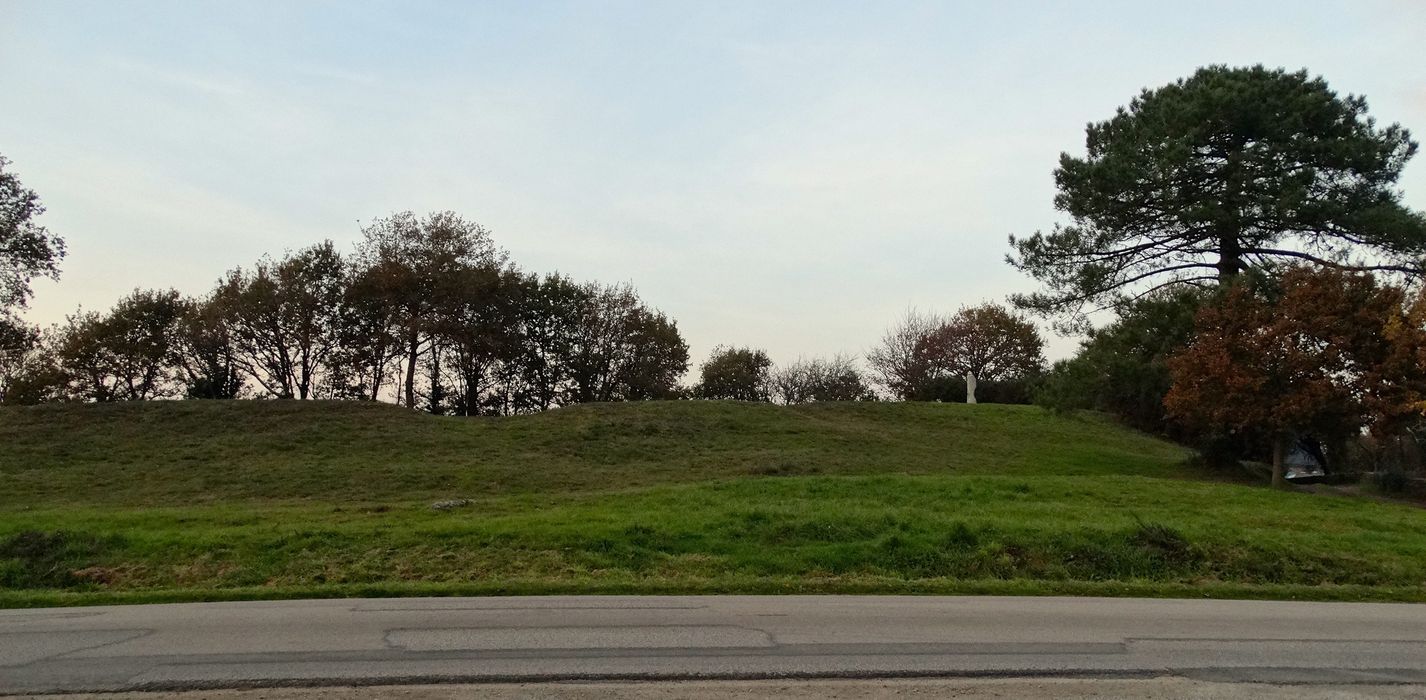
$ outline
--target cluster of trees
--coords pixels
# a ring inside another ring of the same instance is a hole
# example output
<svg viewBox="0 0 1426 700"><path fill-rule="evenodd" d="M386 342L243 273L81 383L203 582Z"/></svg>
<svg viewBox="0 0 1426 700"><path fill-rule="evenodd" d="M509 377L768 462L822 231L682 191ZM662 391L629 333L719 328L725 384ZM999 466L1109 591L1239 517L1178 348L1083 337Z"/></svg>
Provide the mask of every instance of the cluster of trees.
<svg viewBox="0 0 1426 700"><path fill-rule="evenodd" d="M1377 127L1361 97L1336 95L1322 79L1280 70L1212 66L1163 88L1145 91L1111 119L1088 126L1086 158L1063 155L1056 176L1059 206L1073 223L1023 239L1012 237L1010 263L1043 283L1042 291L1013 298L1017 306L1052 317L1063 328L1086 329L1090 311L1112 310L1113 322L1089 331L1077 355L1052 367L1038 392L1041 402L1056 408L1094 408L1114 412L1136 425L1200 444L1211 456L1272 458L1275 482L1282 483L1284 454L1294 440L1310 442L1330 458L1366 430L1380 440L1422 426L1426 403L1426 312L1416 290L1426 270L1426 216L1403 206L1395 183L1418 146L1401 126Z"/></svg>
<svg viewBox="0 0 1426 700"><path fill-rule="evenodd" d="M1035 325L1022 316L998 304L988 303L964 308L947 318L910 310L887 331L879 345L868 353L867 360L879 384L890 396L903 400L942 401L967 401L985 400L1001 403L1026 403L1044 368L1043 339Z"/></svg>
<svg viewBox="0 0 1426 700"><path fill-rule="evenodd" d="M772 372L769 379L770 395L774 402L789 405L816 402L839 401L864 401L877 399L876 393L857 365L855 358L841 354L826 358L801 358Z"/></svg>
<svg viewBox="0 0 1426 700"><path fill-rule="evenodd" d="M519 270L498 250L485 229L450 212L421 217L405 212L371 223L354 253L345 256L329 241L229 272L204 298L186 298L171 290L137 290L106 312L78 312L51 332L28 332L31 340L5 364L3 398L8 404L64 400L116 401L176 397L226 399L253 396L296 399L386 399L434 413L466 415L524 413L571 403L662 398L675 395L688 365L688 349L674 321L645 305L630 286L579 283L558 274L540 276Z"/></svg>
<svg viewBox="0 0 1426 700"><path fill-rule="evenodd" d="M421 218L407 211L370 223L355 250L344 254L330 240L227 272L207 295L190 298L170 289L137 289L104 312L80 310L50 330L27 326L18 316L32 296L31 280L57 274L65 243L35 222L44 209L0 159L0 379L0 403L253 398L383 400L434 413L465 415L522 413L576 403L669 398L697 398L796 403L879 399L965 400L967 376L978 378L983 399L1024 402L1029 394L1021 382L1040 373L1042 341L1033 325L999 305L966 308L946 319L911 314L869 358L874 373L864 373L855 357L810 358L777 367L762 349L719 346L701 367L696 384L680 386L690 355L674 321L643 303L631 286L579 283L558 274L540 276L520 270L497 248L485 228L448 211Z"/></svg>
<svg viewBox="0 0 1426 700"><path fill-rule="evenodd" d="M1283 482L1282 460L1294 436L1307 434L1325 445L1339 447L1365 429L1379 437L1396 435L1419 424L1426 409L1426 295L1410 296L1404 288L1383 283L1369 274L1328 269L1291 268L1278 279L1257 279L1232 285L1198 313L1189 343L1168 360L1171 383L1164 402L1170 416L1199 431L1264 435L1271 446L1275 483Z"/></svg>
<svg viewBox="0 0 1426 700"><path fill-rule="evenodd" d="M831 401L870 401L878 398L871 384L858 366L855 358L840 354L827 358L801 358L782 367L776 367L766 352L761 349L719 346L700 367L698 382L687 392L694 398L766 402L773 402L786 405Z"/></svg>
<svg viewBox="0 0 1426 700"><path fill-rule="evenodd" d="M522 413L575 403L668 398L702 398L783 403L874 400L882 395L919 400L964 400L966 375L977 377L990 400L1024 400L1024 390L1005 391L1005 383L1032 377L1043 368L1042 341L1033 325L998 305L967 308L946 319L913 315L869 358L877 374L868 376L851 356L803 359L777 367L762 349L719 346L701 367L697 383L687 389L678 384L688 368L689 352L675 322L644 304L631 286L576 282L564 276L528 274L511 263L483 227L447 211L421 218L407 211L369 224L354 252L342 253L330 240L227 272L204 297L188 297L170 289L137 289L104 312L80 310L49 330L26 326L16 313L31 297L31 279L56 275L64 244L34 222L43 209L0 160L4 200L4 312L0 320L0 400L6 403L252 398L385 400L434 413L465 415Z"/></svg>
<svg viewBox="0 0 1426 700"><path fill-rule="evenodd" d="M1028 403L1044 369L1043 339L1033 323L1002 305L987 303L963 308L948 318L909 310L866 356L870 372L863 371L854 357L839 354L828 358L799 359L782 367L776 366L764 350L746 347L717 347L699 370L699 381L688 391L692 397L797 404L822 401L864 401L885 398L913 401Z"/></svg>

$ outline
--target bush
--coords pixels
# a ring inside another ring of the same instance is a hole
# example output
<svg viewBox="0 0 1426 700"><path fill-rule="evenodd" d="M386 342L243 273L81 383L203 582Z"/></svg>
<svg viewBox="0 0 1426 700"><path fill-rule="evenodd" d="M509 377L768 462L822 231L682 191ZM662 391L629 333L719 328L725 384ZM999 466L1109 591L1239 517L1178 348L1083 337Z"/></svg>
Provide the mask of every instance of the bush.
<svg viewBox="0 0 1426 700"><path fill-rule="evenodd" d="M777 402L789 405L811 402L830 401L853 401L874 399L874 394L852 358L837 354L829 359L814 358L810 360L800 359L791 364L772 371L769 381L771 398Z"/></svg>
<svg viewBox="0 0 1426 700"><path fill-rule="evenodd" d="M0 540L0 588L62 588L72 586L80 582L74 571L92 565L92 560L101 549L97 538L64 531L47 531L26 530Z"/></svg>
<svg viewBox="0 0 1426 700"><path fill-rule="evenodd" d="M698 398L749 401L769 401L769 382L772 363L766 352L760 349L718 346L700 368L701 380L693 391Z"/></svg>

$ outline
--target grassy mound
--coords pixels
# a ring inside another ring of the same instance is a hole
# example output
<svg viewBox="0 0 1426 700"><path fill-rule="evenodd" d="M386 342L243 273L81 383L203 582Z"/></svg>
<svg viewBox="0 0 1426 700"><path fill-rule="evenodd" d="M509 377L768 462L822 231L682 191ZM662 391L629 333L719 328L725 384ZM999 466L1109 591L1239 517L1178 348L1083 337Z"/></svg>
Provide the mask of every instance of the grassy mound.
<svg viewBox="0 0 1426 700"><path fill-rule="evenodd" d="M0 469L6 488L0 491L0 507L43 504L180 505L248 500L306 499L336 502L398 500L622 489L668 483L773 475L966 474L1167 475L1185 454L1181 449L1095 418L1062 417L1026 406L854 403L784 407L726 402L660 402L583 405L529 416L469 419L428 416L385 404L346 402L219 402L187 401L96 405L62 404L0 410Z"/></svg>
<svg viewBox="0 0 1426 700"><path fill-rule="evenodd" d="M830 404L791 408L714 402L595 405L509 419L445 419L366 404L185 402L114 406L49 406L0 413L0 604L386 594L593 592L980 592L1426 599L1426 511L1407 506L1209 481L1181 466L1184 451L1094 417L1060 417L1030 407L917 404Z"/></svg>

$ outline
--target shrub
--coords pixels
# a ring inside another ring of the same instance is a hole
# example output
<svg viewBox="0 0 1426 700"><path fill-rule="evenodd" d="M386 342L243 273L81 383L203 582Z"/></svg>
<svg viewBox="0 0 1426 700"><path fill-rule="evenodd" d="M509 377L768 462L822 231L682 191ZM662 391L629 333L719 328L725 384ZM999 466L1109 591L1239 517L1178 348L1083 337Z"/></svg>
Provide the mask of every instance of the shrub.
<svg viewBox="0 0 1426 700"><path fill-rule="evenodd" d="M769 381L771 398L777 402L789 405L813 402L871 400L874 395L852 357L837 355L829 359L800 359L771 373Z"/></svg>
<svg viewBox="0 0 1426 700"><path fill-rule="evenodd" d="M26 529L0 541L0 588L61 588L75 585L82 581L73 572L90 566L101 548L97 538L65 531L46 532Z"/></svg>
<svg viewBox="0 0 1426 700"><path fill-rule="evenodd" d="M693 389L697 398L748 401L769 401L769 376L772 363L766 352L760 349L718 346L700 368L701 382Z"/></svg>

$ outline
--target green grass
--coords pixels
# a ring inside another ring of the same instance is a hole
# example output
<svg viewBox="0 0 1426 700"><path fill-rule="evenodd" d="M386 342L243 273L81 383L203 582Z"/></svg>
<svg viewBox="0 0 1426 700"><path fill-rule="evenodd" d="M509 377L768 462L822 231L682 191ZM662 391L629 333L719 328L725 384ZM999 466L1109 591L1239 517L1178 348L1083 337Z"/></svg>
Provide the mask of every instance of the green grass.
<svg viewBox="0 0 1426 700"><path fill-rule="evenodd" d="M791 408L724 402L665 402L586 405L515 418L439 418L372 403L193 401L0 409L1 507L28 505L162 505L304 498L328 502L438 499L456 495L551 494L769 475L972 474L1162 474L1185 455L1179 448L1118 428L1100 418L1066 418L1026 407L872 403L811 405Z"/></svg>
<svg viewBox="0 0 1426 700"><path fill-rule="evenodd" d="M1030 407L921 404L832 404L790 408L705 401L587 406L510 419L444 419L368 404L183 402L106 406L51 406L0 411L0 605L312 596L588 592L869 592L1151 595L1426 600L1426 511L1410 506L1213 481L1183 465L1187 452L1092 416L1061 417ZM468 506L436 512L432 500L470 498Z"/></svg>

